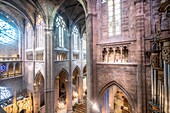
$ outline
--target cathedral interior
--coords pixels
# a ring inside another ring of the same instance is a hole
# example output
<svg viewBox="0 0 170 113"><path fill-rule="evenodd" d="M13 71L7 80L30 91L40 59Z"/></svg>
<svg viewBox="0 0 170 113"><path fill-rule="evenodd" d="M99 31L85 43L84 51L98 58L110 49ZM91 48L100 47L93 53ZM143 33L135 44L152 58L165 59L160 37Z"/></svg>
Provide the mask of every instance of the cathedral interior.
<svg viewBox="0 0 170 113"><path fill-rule="evenodd" d="M170 113L170 0L0 0L0 113Z"/></svg>

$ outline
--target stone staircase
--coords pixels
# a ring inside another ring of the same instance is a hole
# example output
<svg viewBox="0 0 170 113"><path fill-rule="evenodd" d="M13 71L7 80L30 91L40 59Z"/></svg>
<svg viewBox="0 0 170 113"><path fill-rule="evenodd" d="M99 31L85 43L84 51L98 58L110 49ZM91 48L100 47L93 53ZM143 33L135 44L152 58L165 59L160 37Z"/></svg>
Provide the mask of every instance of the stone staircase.
<svg viewBox="0 0 170 113"><path fill-rule="evenodd" d="M76 104L73 106L73 113L87 113L87 109L86 106L87 108L86 101L86 97L84 97L84 102Z"/></svg>

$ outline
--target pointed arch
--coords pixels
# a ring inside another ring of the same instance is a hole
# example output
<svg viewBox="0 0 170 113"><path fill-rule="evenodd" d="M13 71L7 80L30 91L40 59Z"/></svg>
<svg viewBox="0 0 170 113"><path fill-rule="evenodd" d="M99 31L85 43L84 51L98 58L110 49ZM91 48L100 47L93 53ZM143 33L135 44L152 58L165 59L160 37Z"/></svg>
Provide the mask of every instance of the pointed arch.
<svg viewBox="0 0 170 113"><path fill-rule="evenodd" d="M44 81L46 80L44 78L43 75L40 70L39 70L36 75L34 79L34 83L39 83L41 80Z"/></svg>
<svg viewBox="0 0 170 113"><path fill-rule="evenodd" d="M59 77L62 72L65 74L67 79L68 79L69 74L66 69L62 68L57 75L56 78Z"/></svg>
<svg viewBox="0 0 170 113"><path fill-rule="evenodd" d="M131 96L125 88L121 85L115 81L112 81L108 83L104 85L102 85L104 86L99 89L99 93L100 101L103 96L106 90L110 88L110 87L114 85L118 87L126 96L128 101L132 107L132 109L133 113L136 113L134 112L135 110L135 103L133 102L135 102L132 98Z"/></svg>
<svg viewBox="0 0 170 113"><path fill-rule="evenodd" d="M76 71L77 70L80 75L80 70L79 66L76 65L73 71L72 75L74 75L74 71Z"/></svg>

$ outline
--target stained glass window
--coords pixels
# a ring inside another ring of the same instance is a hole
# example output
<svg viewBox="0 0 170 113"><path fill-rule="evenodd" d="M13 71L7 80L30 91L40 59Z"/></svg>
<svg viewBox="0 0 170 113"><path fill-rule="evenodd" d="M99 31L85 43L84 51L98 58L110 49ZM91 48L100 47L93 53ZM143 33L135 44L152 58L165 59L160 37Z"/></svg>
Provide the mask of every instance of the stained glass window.
<svg viewBox="0 0 170 113"><path fill-rule="evenodd" d="M8 20L9 18L9 16L6 16L6 17L2 15L0 15L0 43L6 44L4 43L10 43L8 44L12 43L18 39L18 30L14 24L14 21L10 20Z"/></svg>
<svg viewBox="0 0 170 113"><path fill-rule="evenodd" d="M30 24L31 23L27 23L26 28L26 34L25 32L26 36L26 49L32 49L33 47L33 30Z"/></svg>
<svg viewBox="0 0 170 113"><path fill-rule="evenodd" d="M3 63L0 67L0 72L2 73L6 71L6 65L4 64Z"/></svg>
<svg viewBox="0 0 170 113"><path fill-rule="evenodd" d="M120 2L120 0L108 0L108 35L111 36L116 35L120 35L121 33L121 9L120 5L121 7Z"/></svg>
<svg viewBox="0 0 170 113"><path fill-rule="evenodd" d="M60 16L59 15L56 19L56 28L57 32L58 44L59 47L64 47L64 38L66 30L66 25L62 17Z"/></svg>
<svg viewBox="0 0 170 113"><path fill-rule="evenodd" d="M73 40L74 42L73 47L74 49L78 49L78 46L79 34L77 27L75 26L73 29L72 36L73 34Z"/></svg>
<svg viewBox="0 0 170 113"><path fill-rule="evenodd" d="M44 25L43 20L41 16L39 15L38 14L36 26L37 28L37 35L36 39L37 37L36 41L36 45L37 49L39 47L44 47L44 37L43 39L44 33L44 27L43 29Z"/></svg>
<svg viewBox="0 0 170 113"><path fill-rule="evenodd" d="M2 101L9 98L13 96L11 92L11 89L6 87L0 87L0 101Z"/></svg>

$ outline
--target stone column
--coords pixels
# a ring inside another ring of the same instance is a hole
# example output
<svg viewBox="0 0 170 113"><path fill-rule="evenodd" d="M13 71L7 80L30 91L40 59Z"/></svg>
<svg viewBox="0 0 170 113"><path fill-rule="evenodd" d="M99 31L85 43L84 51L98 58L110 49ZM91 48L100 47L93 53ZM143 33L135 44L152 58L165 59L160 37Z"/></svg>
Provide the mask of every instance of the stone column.
<svg viewBox="0 0 170 113"><path fill-rule="evenodd" d="M109 48L106 48L107 53L106 56L106 62L109 62Z"/></svg>
<svg viewBox="0 0 170 113"><path fill-rule="evenodd" d="M80 51L81 55L81 66L79 78L79 82L78 95L78 102L81 102L79 103L83 102L83 43L81 38L81 44L80 42L81 46L81 53Z"/></svg>
<svg viewBox="0 0 170 113"><path fill-rule="evenodd" d="M170 99L170 82L169 84L170 80L170 76L169 78L170 74L169 75L170 71L169 73L170 69L169 70L170 59L170 41L167 41L163 43L162 54L162 58L164 61L164 83L165 97L165 111L166 113L170 112L170 101L169 103Z"/></svg>
<svg viewBox="0 0 170 113"><path fill-rule="evenodd" d="M120 59L122 64L122 53L123 47L121 45L120 50L121 54L120 52Z"/></svg>
<svg viewBox="0 0 170 113"><path fill-rule="evenodd" d="M53 55L54 51L52 50L54 49L53 44L53 30L52 28L54 27L49 27L48 25L45 29L45 86L44 90L45 100L45 113L54 113L54 85L53 70L53 58L54 60Z"/></svg>
<svg viewBox="0 0 170 113"><path fill-rule="evenodd" d="M162 88L161 90L162 84L161 86L161 81L159 79L158 83L159 91L159 99L158 103L161 105L159 107L161 112L162 107L162 100L161 102L162 99L161 98L162 94L161 96L162 92Z"/></svg>
<svg viewBox="0 0 170 113"><path fill-rule="evenodd" d="M165 59L164 62L164 94L165 98L164 96L165 102L165 113L168 113L168 83L167 70L167 65Z"/></svg>
<svg viewBox="0 0 170 113"><path fill-rule="evenodd" d="M157 70L154 69L153 71L154 73L154 104L157 104L157 92L158 88L157 87L158 83L157 82Z"/></svg>
<svg viewBox="0 0 170 113"><path fill-rule="evenodd" d="M55 106L54 110L55 108L55 113L57 113L58 108L58 104L59 94L59 76L58 76L55 81Z"/></svg>
<svg viewBox="0 0 170 113"><path fill-rule="evenodd" d="M10 63L6 63L6 74L8 78L9 76L9 67Z"/></svg>
<svg viewBox="0 0 170 113"><path fill-rule="evenodd" d="M13 76L15 76L16 72L16 63L13 63Z"/></svg>
<svg viewBox="0 0 170 113"><path fill-rule="evenodd" d="M137 85L136 83L137 89L137 107L134 109L136 109L136 113L142 113L146 112L146 108L142 106L146 106L146 100L143 98L146 98L145 88L146 88L145 84L146 84L144 80L147 78L145 78L146 76L143 70L145 70L146 67L145 66L144 61L145 63L144 59L145 61L144 54L144 42L145 44L144 37L144 29L145 31L144 25L145 27L144 22L144 11L143 13L144 9L144 6L143 1L140 1L135 4L135 16L136 24L140 25L140 27L138 27L134 30L136 30L135 34L136 36L136 48L137 54L136 54L138 66L137 67Z"/></svg>
<svg viewBox="0 0 170 113"><path fill-rule="evenodd" d="M67 87L66 98L67 112L68 113L72 113L73 112L72 109L72 44L71 35L71 31L69 34L69 76L67 82Z"/></svg>
<svg viewBox="0 0 170 113"><path fill-rule="evenodd" d="M154 93L154 83L153 74L153 70L151 66L151 97L153 102L154 95L153 91Z"/></svg>
<svg viewBox="0 0 170 113"><path fill-rule="evenodd" d="M38 113L40 109L40 96L39 85L35 83L34 84L34 88L33 99L34 113Z"/></svg>
<svg viewBox="0 0 170 113"><path fill-rule="evenodd" d="M100 47L101 51L100 49L100 53L101 57L100 55L100 61L98 62L104 62L103 57L103 49L104 51L103 47ZM86 48L87 48L87 47L86 46Z"/></svg>
<svg viewBox="0 0 170 113"><path fill-rule="evenodd" d="M115 64L115 47L113 47L113 61Z"/></svg>
<svg viewBox="0 0 170 113"><path fill-rule="evenodd" d="M96 47L97 36L96 35L98 34L95 34L95 30L94 30L97 25L96 23L95 25L95 23L97 19L97 15L95 13L89 12L91 13L87 14L86 21L87 40L86 42L87 44L86 49L88 54L87 55L87 82L86 80L87 84L87 113L93 113L92 108L92 106L90 102L89 101L89 100L93 102L97 102L96 95L97 95L96 93L97 91L96 86L97 88L96 83L96 51L94 51Z"/></svg>
<svg viewBox="0 0 170 113"><path fill-rule="evenodd" d="M162 83L162 113L164 112L164 107L165 103L164 98L164 85Z"/></svg>
<svg viewBox="0 0 170 113"><path fill-rule="evenodd" d="M168 112L170 113L170 64L167 64L167 70L168 82Z"/></svg>

